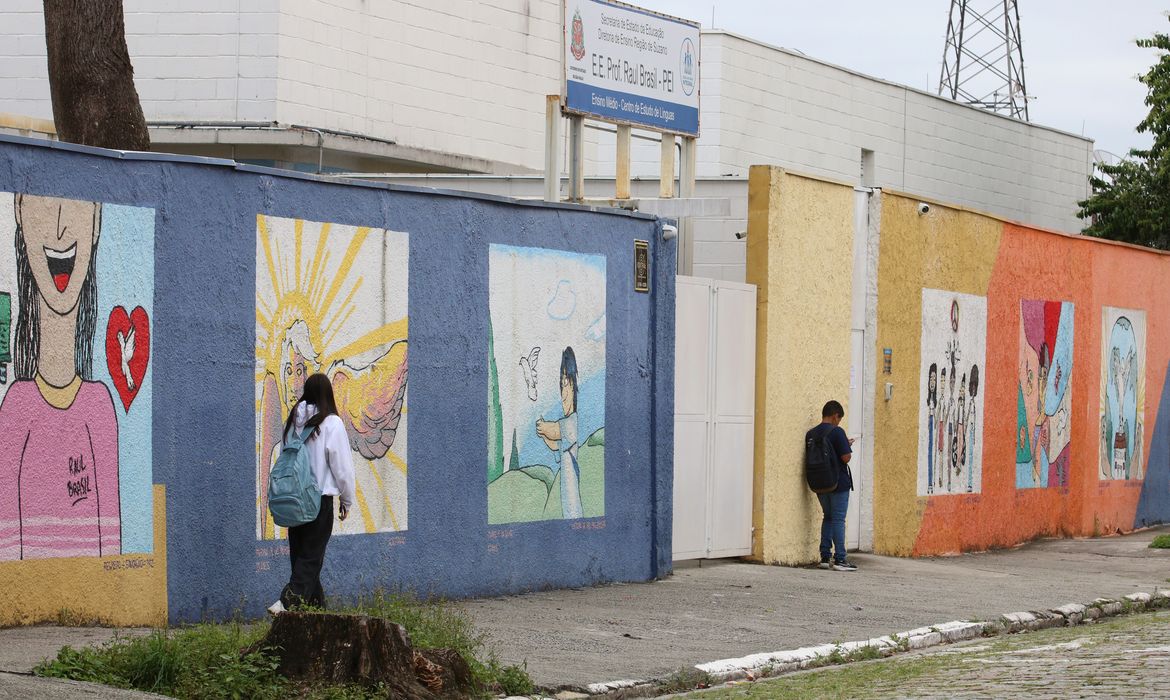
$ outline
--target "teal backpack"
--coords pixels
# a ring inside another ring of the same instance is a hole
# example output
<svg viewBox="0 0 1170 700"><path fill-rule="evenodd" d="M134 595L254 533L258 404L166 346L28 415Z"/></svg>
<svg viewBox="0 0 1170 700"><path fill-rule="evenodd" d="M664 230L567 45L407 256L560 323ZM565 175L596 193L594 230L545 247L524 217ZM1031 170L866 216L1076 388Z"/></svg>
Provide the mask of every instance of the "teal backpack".
<svg viewBox="0 0 1170 700"><path fill-rule="evenodd" d="M314 521L319 513L322 495L314 477L310 462L310 454L305 444L315 427L306 427L298 437L294 432L292 438L283 448L269 475L268 494L268 506L276 525L287 528L301 525Z"/></svg>

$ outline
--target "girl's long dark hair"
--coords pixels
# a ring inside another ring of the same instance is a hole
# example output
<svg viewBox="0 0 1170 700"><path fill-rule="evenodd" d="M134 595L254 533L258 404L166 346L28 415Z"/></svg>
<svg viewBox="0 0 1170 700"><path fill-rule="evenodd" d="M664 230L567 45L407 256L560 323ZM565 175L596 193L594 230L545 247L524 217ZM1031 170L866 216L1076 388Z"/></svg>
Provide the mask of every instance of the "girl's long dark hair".
<svg viewBox="0 0 1170 700"><path fill-rule="evenodd" d="M15 238L15 248L18 312L16 321L13 348L14 372L17 380L31 380L37 375L40 352L40 294L31 270L19 212L17 212L17 226ZM98 251L98 233L100 229L101 205L94 202L94 241L89 264L77 304L78 310L74 343L75 357L75 375L86 381L93 380L93 343L97 322L96 262Z"/></svg>
<svg viewBox="0 0 1170 700"><path fill-rule="evenodd" d="M284 437L287 441L288 435L294 424L297 407L303 403L315 406L318 412L306 421L306 426L314 428L310 437L317 435L321 424L328 416L338 415L333 389L330 381L324 373L315 373L308 378L304 385L302 395L289 413L284 428Z"/></svg>
<svg viewBox="0 0 1170 700"><path fill-rule="evenodd" d="M577 410L578 384L578 378L577 365L574 352L570 345L563 350L560 372L562 378L567 379L570 384L572 392L572 411L574 414Z"/></svg>
<svg viewBox="0 0 1170 700"><path fill-rule="evenodd" d="M938 372L937 363L932 363L929 368L928 375L928 388L927 405L933 407L937 406L937 392ZM935 387L930 387L929 377L932 376L935 378Z"/></svg>

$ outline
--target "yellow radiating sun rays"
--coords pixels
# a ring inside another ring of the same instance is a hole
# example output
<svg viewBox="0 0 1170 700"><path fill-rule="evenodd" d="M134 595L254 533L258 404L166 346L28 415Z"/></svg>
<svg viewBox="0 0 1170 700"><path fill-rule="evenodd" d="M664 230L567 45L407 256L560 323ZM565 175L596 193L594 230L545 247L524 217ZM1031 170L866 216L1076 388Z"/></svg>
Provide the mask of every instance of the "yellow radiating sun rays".
<svg viewBox="0 0 1170 700"><path fill-rule="evenodd" d="M375 285L384 272L381 253L387 232L367 227L350 227L258 215L256 326L257 496L258 536L264 539L284 537L285 530L274 525L266 507L266 469L274 462L283 423L305 376L315 372L327 372L333 381L339 373L360 390L347 392L353 401L385 395L385 383L368 370L375 368L387 376L383 363L405 363L405 351L390 352L393 347L405 348L408 324L402 299L402 318L354 332L367 317L384 318L382 314L361 313L368 304L367 276ZM379 532L406 528L405 405L392 447L381 458L369 459L353 452L357 481L355 523L347 523L343 531ZM379 255L363 254L363 247L378 242ZM353 358L378 357L364 366ZM294 379L290 364L302 363ZM346 422L346 409L341 405L342 419ZM389 470L396 478L386 478Z"/></svg>

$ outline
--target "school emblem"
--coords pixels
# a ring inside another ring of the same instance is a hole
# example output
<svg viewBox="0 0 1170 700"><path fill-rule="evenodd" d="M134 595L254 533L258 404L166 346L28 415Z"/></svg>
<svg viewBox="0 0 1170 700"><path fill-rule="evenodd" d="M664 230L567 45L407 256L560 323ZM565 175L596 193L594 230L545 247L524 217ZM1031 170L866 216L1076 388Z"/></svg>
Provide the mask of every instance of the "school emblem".
<svg viewBox="0 0 1170 700"><path fill-rule="evenodd" d="M584 37L584 30L582 20L578 10L576 10L572 21L571 28L572 37L570 46L571 52L574 58L579 61L585 56Z"/></svg>
<svg viewBox="0 0 1170 700"><path fill-rule="evenodd" d="M694 92L696 80L696 73L697 63L694 45L690 38L685 38L682 44L681 51L681 87L685 95L690 96Z"/></svg>

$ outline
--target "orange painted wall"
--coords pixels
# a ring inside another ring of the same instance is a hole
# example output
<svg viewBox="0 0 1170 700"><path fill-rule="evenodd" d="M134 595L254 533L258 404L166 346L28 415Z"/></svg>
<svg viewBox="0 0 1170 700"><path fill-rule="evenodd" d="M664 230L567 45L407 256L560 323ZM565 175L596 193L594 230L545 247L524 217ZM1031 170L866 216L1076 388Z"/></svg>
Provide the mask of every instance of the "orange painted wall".
<svg viewBox="0 0 1170 700"><path fill-rule="evenodd" d="M921 518L883 518L875 512L875 549L880 552L932 555L1010 546L1043 536L1079 536L1132 531L1143 481L1098 479L1101 386L1102 306L1119 307L1146 311L1146 342L1143 461L1156 452L1152 448L1170 349L1170 254L1002 223L1002 235L985 238L973 247L999 246L985 290L955 290L987 296L987 334L984 390L982 479L980 493L918 496L908 479L876 481L875 503L904 512L921 513ZM1073 359L1069 485L1017 489L1016 446L1021 300L1065 301L1074 303ZM886 226L921 226L910 219L883 216L878 292L880 303L900 306L908 312L921 304L921 286L910 291L890 277L908 273L888 268L885 263L907 259L896 247L913 244L914 238ZM907 471L904 462L917 456L915 445L879 445L875 452L875 472ZM908 329L883 335L879 316L878 354L882 345L900 344L908 351L917 346ZM942 254L945 258L979 257L968 241ZM907 198L883 193L883 212L907 208ZM890 439L906 442L913 431L889 430ZM903 465L882 465L882 455L900 455ZM921 360L910 352L901 352L903 361L917 366ZM883 281L888 281L897 299L883 298ZM960 225L966 217L991 218L966 212L953 225ZM1165 465L1145 464L1145 476ZM918 386L906 389L923 401ZM910 553L904 549L909 537L914 539ZM880 493L896 485L899 493ZM883 441L879 422L876 441Z"/></svg>

